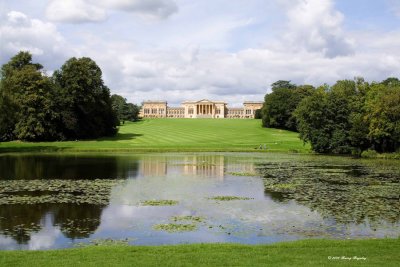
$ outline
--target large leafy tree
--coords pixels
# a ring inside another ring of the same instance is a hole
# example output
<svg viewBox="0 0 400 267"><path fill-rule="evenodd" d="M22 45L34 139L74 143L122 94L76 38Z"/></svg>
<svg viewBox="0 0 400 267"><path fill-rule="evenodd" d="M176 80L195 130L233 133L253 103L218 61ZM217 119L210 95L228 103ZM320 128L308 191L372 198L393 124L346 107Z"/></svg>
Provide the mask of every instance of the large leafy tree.
<svg viewBox="0 0 400 267"><path fill-rule="evenodd" d="M366 138L365 128L362 109L366 87L365 83L361 80L354 81L350 80L343 80L338 82L330 88L327 86L319 88L313 95L304 99L299 105L295 113L299 126L300 137L306 142L310 142L313 150L322 153L349 153L353 151L355 147L361 150L368 146L368 142Z"/></svg>
<svg viewBox="0 0 400 267"><path fill-rule="evenodd" d="M298 106L294 113L297 119L298 123L298 128L301 139L305 142L309 142L313 150L320 153L329 152L330 150L330 132L329 121L325 114L328 100L327 99L327 87L323 86L318 88L311 96L307 97L301 101Z"/></svg>
<svg viewBox="0 0 400 267"><path fill-rule="evenodd" d="M374 149L380 152L393 152L400 148L400 83L384 83L373 85L367 96L365 117L368 122L368 136L372 143Z"/></svg>
<svg viewBox="0 0 400 267"><path fill-rule="evenodd" d="M266 95L264 103L262 110L262 121L264 127L279 128L295 131L297 130L297 124L296 119L293 113L297 106L303 98L310 95L314 89L312 86L306 85L297 87L296 85L290 83L290 81L277 81L271 85L272 89L272 93Z"/></svg>
<svg viewBox="0 0 400 267"><path fill-rule="evenodd" d="M351 113L349 116L349 122L351 126L348 135L349 139L352 149L353 154L360 156L363 151L369 149L371 145L371 141L368 137L368 129L369 125L366 119L366 108L365 104L367 95L370 89L370 84L366 82L363 78L356 78L355 83L357 95L353 99L351 109Z"/></svg>
<svg viewBox="0 0 400 267"><path fill-rule="evenodd" d="M32 63L32 55L28 52L20 52L2 67L1 92L0 108L2 112L0 119L1 124L0 135L3 140L10 140L14 138L31 141L52 140L57 136L54 126L54 122L58 116L53 111L54 104L52 94L52 84L48 77L41 72L42 66L39 64Z"/></svg>
<svg viewBox="0 0 400 267"><path fill-rule="evenodd" d="M117 116L118 120L121 125L121 123L123 124L125 123L126 117L128 114L128 106L125 98L119 95L115 94L111 96L112 107Z"/></svg>
<svg viewBox="0 0 400 267"><path fill-rule="evenodd" d="M118 121L115 113L112 108L110 95L110 91L104 84L101 70L95 62L89 58L85 57L83 58L71 58L62 66L61 70L54 72L54 79L62 101L62 122L65 128L64 133L67 138L82 139L94 138L114 135L117 131L117 127Z"/></svg>

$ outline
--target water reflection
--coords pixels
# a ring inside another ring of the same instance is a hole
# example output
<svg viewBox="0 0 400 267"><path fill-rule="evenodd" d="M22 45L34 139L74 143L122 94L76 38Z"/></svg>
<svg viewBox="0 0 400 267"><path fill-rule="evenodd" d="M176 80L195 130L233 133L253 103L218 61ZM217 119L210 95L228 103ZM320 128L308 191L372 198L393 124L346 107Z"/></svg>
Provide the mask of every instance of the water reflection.
<svg viewBox="0 0 400 267"><path fill-rule="evenodd" d="M165 244L207 242L265 243L312 237L344 238L375 237L398 237L400 232L399 189L400 174L396 162L369 162L339 158L268 154L227 153L223 154L212 153L184 154L170 154L118 155L74 155L60 156L10 155L0 156L0 249L42 249L72 247L78 242L88 242L92 239L106 238L121 239L132 238L132 244ZM155 230L154 226L160 224L179 223L172 218L199 216L195 231L174 233ZM171 206L148 206L140 204L147 200L174 200L179 204ZM251 198L247 200L221 201L212 200L216 196L230 196Z"/></svg>
<svg viewBox="0 0 400 267"><path fill-rule="evenodd" d="M19 179L23 180L46 179L108 179L125 178L128 176L137 176L138 160L132 160L132 158L96 155L70 155L62 156L48 155L22 154L14 155L4 155L0 156L0 180L8 180Z"/></svg>
<svg viewBox="0 0 400 267"><path fill-rule="evenodd" d="M13 239L19 244L28 244L31 239L31 236L50 225L55 227L67 237L73 239L86 238L95 232L99 225L102 212L105 206L84 204L83 205L69 204L36 204L32 205L0 205L0 233L5 236Z"/></svg>
<svg viewBox="0 0 400 267"><path fill-rule="evenodd" d="M144 156L140 163L139 171L141 176L145 177L150 176L164 176L175 173L181 175L193 175L207 177L217 177L223 179L225 166L225 157L222 155L214 155L186 155L182 156L176 155L159 155L155 157L150 155Z"/></svg>

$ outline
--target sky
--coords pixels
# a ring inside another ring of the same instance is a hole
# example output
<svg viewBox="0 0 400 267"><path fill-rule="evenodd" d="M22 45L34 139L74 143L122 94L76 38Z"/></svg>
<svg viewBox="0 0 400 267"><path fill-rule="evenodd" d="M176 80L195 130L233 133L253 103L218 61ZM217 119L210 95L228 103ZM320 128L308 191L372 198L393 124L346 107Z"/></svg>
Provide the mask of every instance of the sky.
<svg viewBox="0 0 400 267"><path fill-rule="evenodd" d="M105 83L113 92L122 95L130 102L139 104L145 100L166 100L172 106L186 100L198 100L205 99L225 101L234 106L239 106L245 101L261 101L266 93L270 92L270 85L277 80L289 80L296 84L310 84L316 86L324 84L334 84L337 80L363 77L368 81L381 81L389 77L400 77L400 0L205 0L199 1L175 0L0 0L0 64L4 64L19 51L31 51L35 62L41 63L49 75L71 57L90 57L101 67Z"/></svg>

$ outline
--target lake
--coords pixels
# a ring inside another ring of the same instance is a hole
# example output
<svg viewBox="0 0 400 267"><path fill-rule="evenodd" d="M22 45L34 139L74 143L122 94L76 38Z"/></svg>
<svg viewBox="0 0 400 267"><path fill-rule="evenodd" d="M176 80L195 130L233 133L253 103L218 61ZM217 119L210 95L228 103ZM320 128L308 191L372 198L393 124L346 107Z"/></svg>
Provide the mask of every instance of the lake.
<svg viewBox="0 0 400 267"><path fill-rule="evenodd" d="M0 154L0 249L50 249L76 247L92 244L108 243L142 245L230 242L249 244L269 243L310 238L352 239L367 238L400 237L400 162L395 160L369 160L327 156L261 153L176 153L150 154Z"/></svg>

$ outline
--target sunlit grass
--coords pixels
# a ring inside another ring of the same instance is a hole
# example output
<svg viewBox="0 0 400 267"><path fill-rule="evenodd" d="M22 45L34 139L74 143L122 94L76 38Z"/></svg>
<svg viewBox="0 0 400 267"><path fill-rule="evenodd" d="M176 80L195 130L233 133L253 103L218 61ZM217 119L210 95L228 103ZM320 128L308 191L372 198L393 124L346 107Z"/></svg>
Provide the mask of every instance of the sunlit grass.
<svg viewBox="0 0 400 267"><path fill-rule="evenodd" d="M400 239L382 239L380 240L306 240L268 245L260 245L208 244L165 246L91 246L83 248L43 251L0 251L0 266L115 266L253 266L389 266L397 266L400 261Z"/></svg>
<svg viewBox="0 0 400 267"><path fill-rule="evenodd" d="M147 119L133 123L127 123L120 127L119 133L115 137L92 140L57 142L45 142L33 143L16 141L0 143L0 152L27 151L126 151L151 152L176 151L258 151L281 152L309 152L309 146L304 146L297 133L276 129L261 128L261 120L240 119Z"/></svg>

